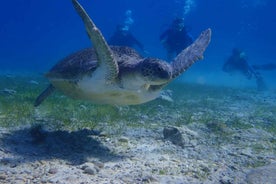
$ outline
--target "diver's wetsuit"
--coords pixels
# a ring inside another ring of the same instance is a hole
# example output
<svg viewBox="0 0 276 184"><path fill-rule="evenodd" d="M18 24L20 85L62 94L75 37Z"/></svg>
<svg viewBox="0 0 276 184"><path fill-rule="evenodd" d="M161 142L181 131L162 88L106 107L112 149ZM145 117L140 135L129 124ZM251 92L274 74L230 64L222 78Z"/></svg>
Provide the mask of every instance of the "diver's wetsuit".
<svg viewBox="0 0 276 184"><path fill-rule="evenodd" d="M239 72L241 73L249 79L251 79L253 76L256 80L258 90L264 90L267 88L262 76L261 76L259 72L256 71L256 69L261 69L261 67L257 68L257 65L251 66L249 65L247 61L243 55L244 54L241 50L234 48L232 54L224 64L222 70L225 72L230 73ZM268 66L264 67L262 68L268 68L266 67ZM264 65L263 65L261 66L266 66Z"/></svg>
<svg viewBox="0 0 276 184"><path fill-rule="evenodd" d="M159 38L161 42L167 51L167 59L170 60L176 55L177 55L184 49L190 45L193 41L192 37L188 32L186 28L185 26L184 28L184 20L180 18L176 18L178 19L175 19L169 29L168 29L160 35L160 38Z"/></svg>
<svg viewBox="0 0 276 184"><path fill-rule="evenodd" d="M113 35L110 38L108 42L111 45L121 46L125 46L132 47L137 46L139 49L144 50L144 48L142 44L133 36L129 30L123 30L119 28L117 28Z"/></svg>

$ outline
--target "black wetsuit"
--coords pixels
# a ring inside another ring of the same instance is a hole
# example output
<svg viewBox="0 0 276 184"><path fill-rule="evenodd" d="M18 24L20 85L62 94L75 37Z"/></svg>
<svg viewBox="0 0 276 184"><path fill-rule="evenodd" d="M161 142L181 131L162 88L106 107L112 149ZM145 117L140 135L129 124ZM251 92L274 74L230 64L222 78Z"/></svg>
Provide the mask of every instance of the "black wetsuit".
<svg viewBox="0 0 276 184"><path fill-rule="evenodd" d="M144 48L142 44L132 35L130 31L116 30L112 36L110 38L108 42L110 45L123 46L133 47L136 46L140 49L143 50Z"/></svg>
<svg viewBox="0 0 276 184"><path fill-rule="evenodd" d="M230 56L224 64L222 69L223 71L231 74L235 72L239 72L249 79L251 79L253 76L256 80L258 90L264 90L267 88L262 76L261 76L259 72L257 72L255 68L249 65L246 59L244 59L246 58L241 56L242 53L243 52L237 49L233 49L232 55Z"/></svg>
<svg viewBox="0 0 276 184"><path fill-rule="evenodd" d="M222 70L225 72L230 73L239 72L245 76L249 79L251 79L253 74L255 73L254 71L249 65L245 58L240 57L240 54L235 54L233 53L224 64Z"/></svg>
<svg viewBox="0 0 276 184"><path fill-rule="evenodd" d="M170 28L160 35L160 40L163 44L167 52L168 59L171 60L174 56L179 54L182 50L189 46L193 41L192 37L188 34L187 30L184 28L180 30L174 29L175 28Z"/></svg>

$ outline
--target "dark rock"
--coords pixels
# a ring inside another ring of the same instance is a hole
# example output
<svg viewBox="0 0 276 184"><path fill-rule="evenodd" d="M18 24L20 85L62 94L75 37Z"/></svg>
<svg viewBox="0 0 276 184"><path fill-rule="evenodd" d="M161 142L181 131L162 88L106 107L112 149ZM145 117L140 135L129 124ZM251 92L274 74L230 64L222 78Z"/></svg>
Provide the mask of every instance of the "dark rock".
<svg viewBox="0 0 276 184"><path fill-rule="evenodd" d="M163 135L165 140L169 140L170 141L174 144L180 146L184 146L183 138L181 132L175 127L165 127L163 130Z"/></svg>
<svg viewBox="0 0 276 184"><path fill-rule="evenodd" d="M58 171L58 169L56 168L50 168L48 172L48 173L52 174L56 174Z"/></svg>
<svg viewBox="0 0 276 184"><path fill-rule="evenodd" d="M276 163L271 164L266 166L256 168L251 170L247 175L247 182L250 184L257 184L264 183L271 184L276 183Z"/></svg>
<svg viewBox="0 0 276 184"><path fill-rule="evenodd" d="M124 143L128 143L129 141L130 140L126 137L123 137L123 136L119 138L118 141Z"/></svg>
<svg viewBox="0 0 276 184"><path fill-rule="evenodd" d="M94 175L98 172L97 171L94 167L89 167L91 166L87 167L84 169L84 173L92 175Z"/></svg>
<svg viewBox="0 0 276 184"><path fill-rule="evenodd" d="M0 180L6 180L7 176L3 174L0 174Z"/></svg>
<svg viewBox="0 0 276 184"><path fill-rule="evenodd" d="M103 163L99 161L93 160L95 161L92 161L93 164L99 168L104 168L104 163Z"/></svg>

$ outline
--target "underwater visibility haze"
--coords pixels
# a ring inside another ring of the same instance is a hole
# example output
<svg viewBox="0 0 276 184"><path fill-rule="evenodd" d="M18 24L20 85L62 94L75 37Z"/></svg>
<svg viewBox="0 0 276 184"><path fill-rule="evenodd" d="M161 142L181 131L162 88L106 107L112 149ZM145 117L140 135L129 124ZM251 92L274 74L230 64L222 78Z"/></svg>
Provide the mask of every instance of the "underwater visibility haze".
<svg viewBox="0 0 276 184"><path fill-rule="evenodd" d="M72 3L76 5L77 0L50 0L46 1L26 0L3 1L0 8L0 183L141 183L275 183L276 161L276 58L275 51L276 35L276 1L270 0L169 0L78 0L102 34L108 46L96 29L90 29L91 24L77 7L77 13ZM116 85L107 88L110 83Z"/></svg>

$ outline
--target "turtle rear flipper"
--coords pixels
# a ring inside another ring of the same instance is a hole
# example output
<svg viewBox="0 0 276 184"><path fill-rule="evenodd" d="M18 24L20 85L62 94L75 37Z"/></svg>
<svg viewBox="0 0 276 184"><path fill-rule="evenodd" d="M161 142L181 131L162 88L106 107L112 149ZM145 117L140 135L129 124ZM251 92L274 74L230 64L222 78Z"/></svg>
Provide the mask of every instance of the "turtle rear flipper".
<svg viewBox="0 0 276 184"><path fill-rule="evenodd" d="M36 99L34 105L36 107L40 105L48 96L52 94L55 89L55 88L51 83Z"/></svg>
<svg viewBox="0 0 276 184"><path fill-rule="evenodd" d="M179 54L176 57L171 64L173 73L172 72L172 77L175 78L181 74L186 70L195 62L198 60L203 59L203 54L205 50L209 44L211 39L211 29L209 28L201 33L199 37L195 40L195 42L185 49Z"/></svg>

